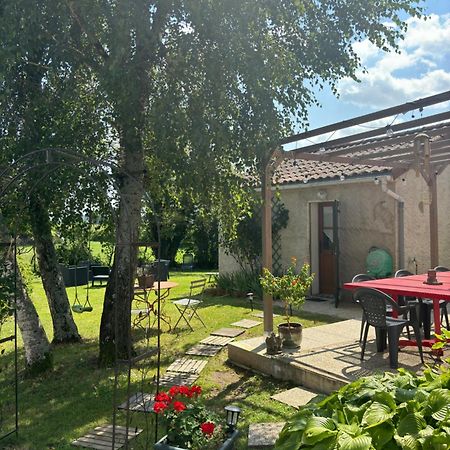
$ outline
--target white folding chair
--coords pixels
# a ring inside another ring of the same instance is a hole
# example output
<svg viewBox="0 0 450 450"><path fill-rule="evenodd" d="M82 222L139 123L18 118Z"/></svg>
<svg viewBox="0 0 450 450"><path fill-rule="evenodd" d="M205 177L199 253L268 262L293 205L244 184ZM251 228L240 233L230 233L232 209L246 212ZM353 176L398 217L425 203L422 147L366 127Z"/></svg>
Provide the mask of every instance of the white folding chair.
<svg viewBox="0 0 450 450"><path fill-rule="evenodd" d="M206 283L206 279L201 279L199 280L195 280L191 282L189 296L186 298L179 299L172 302L176 307L180 315L180 317L173 328L175 330L182 318L191 330L194 331L190 323L194 317L198 318L205 328L206 326L197 311L202 302L202 298Z"/></svg>

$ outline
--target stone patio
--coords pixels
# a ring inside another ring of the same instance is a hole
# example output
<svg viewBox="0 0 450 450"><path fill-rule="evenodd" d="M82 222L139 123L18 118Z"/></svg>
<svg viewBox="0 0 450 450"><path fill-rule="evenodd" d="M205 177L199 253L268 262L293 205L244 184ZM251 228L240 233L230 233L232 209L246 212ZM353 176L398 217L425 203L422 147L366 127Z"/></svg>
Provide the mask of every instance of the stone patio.
<svg viewBox="0 0 450 450"><path fill-rule="evenodd" d="M377 372L392 371L389 367L388 352L376 353L375 338L371 327L364 361L360 362L360 347L359 342L360 320L351 319L330 324L304 329L301 349L288 350L281 354L274 356L266 354L265 340L263 336L233 342L228 345L228 355L230 363L284 380L288 380L311 390L327 394L360 377ZM419 357L419 353L415 347L408 347L401 350L399 354L399 366L414 372L420 371L423 367ZM433 364L429 349L424 349L424 355L425 363Z"/></svg>

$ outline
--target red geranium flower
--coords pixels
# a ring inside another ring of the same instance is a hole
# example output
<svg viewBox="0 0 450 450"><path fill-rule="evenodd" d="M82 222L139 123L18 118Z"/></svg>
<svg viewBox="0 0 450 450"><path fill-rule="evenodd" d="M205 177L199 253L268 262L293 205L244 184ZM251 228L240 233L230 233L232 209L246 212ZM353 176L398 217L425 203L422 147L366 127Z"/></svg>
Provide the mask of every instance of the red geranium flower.
<svg viewBox="0 0 450 450"><path fill-rule="evenodd" d="M178 393L184 396L190 396L190 389L186 386L179 386L179 388Z"/></svg>
<svg viewBox="0 0 450 450"><path fill-rule="evenodd" d="M167 403L160 401L159 402L155 402L153 409L155 413L162 413L167 409L168 405Z"/></svg>
<svg viewBox="0 0 450 450"><path fill-rule="evenodd" d="M210 422L206 422L202 424L201 425L200 427L203 434L210 435L214 433L215 425L214 423Z"/></svg>
<svg viewBox="0 0 450 450"><path fill-rule="evenodd" d="M157 394L156 393L155 400L157 402L163 402L168 403L171 401L171 397L165 392L161 392Z"/></svg>
<svg viewBox="0 0 450 450"><path fill-rule="evenodd" d="M169 395L173 397L178 394L179 390L179 386L172 386L169 390Z"/></svg>
<svg viewBox="0 0 450 450"><path fill-rule="evenodd" d="M201 387L197 385L193 385L195 386L192 386L190 392L191 390L192 395L197 394L195 395L200 395L202 391Z"/></svg>
<svg viewBox="0 0 450 450"><path fill-rule="evenodd" d="M173 403L173 407L175 411L180 412L186 409L186 405L182 402L180 401L176 401Z"/></svg>

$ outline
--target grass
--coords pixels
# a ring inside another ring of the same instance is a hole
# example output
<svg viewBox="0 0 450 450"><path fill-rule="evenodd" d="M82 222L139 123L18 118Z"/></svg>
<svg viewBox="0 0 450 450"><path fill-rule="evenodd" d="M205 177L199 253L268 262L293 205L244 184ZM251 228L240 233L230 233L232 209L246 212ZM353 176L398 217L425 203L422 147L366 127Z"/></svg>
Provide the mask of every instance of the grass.
<svg viewBox="0 0 450 450"><path fill-rule="evenodd" d="M0 448L27 450L57 449L64 450L73 448L70 443L97 425L111 423L113 406L114 369L98 369L96 362L98 347L98 336L105 287L90 288L89 295L94 310L90 313L73 314L83 340L81 344L61 345L54 347L54 370L47 374L33 379L25 377L23 347L19 338L19 366L21 370L19 384L20 429L18 438L12 437L0 442ZM210 360L196 383L203 387L207 401L211 407L220 410L228 403L238 404L243 411L240 426L243 432L236 448L245 449L248 424L253 422L284 421L294 412L292 408L271 400L270 396L292 386L287 383L228 366L226 349ZM205 297L203 307L199 312L206 324L206 329L198 321L194 321L194 332L184 327L168 333L168 326L163 325L161 363L162 371L189 348L218 328L228 326L233 322L245 318L252 318L247 300L229 297ZM144 362L131 373L131 391L151 391L153 387L152 377L156 372L155 357ZM36 277L31 277L32 297L48 337L52 339L52 324L46 299L40 280ZM8 399L12 394L12 368L13 354L11 345L6 345L0 364L0 399ZM131 417L131 424L148 430L130 444L130 448L138 449L152 448L153 437L150 424L153 416L135 412ZM180 284L172 290L170 298L175 298L187 293L189 282L202 276L201 272L173 272L170 279ZM117 399L122 402L127 398L127 371L123 370L118 373ZM299 316L305 327L327 323L330 318L313 317L302 312ZM165 310L173 325L178 316L174 306L168 300ZM264 331L261 325L245 332L240 338L262 335ZM124 413L118 412L117 424L124 424L126 420ZM8 322L1 332L3 337L10 331L12 324ZM66 289L72 302L76 291L74 287ZM77 288L78 295L82 297L86 294L86 286ZM142 333L135 333L133 338L143 345ZM149 337L151 346L156 340L156 332ZM284 317L275 317L275 325L282 321ZM23 259L26 263L30 257L25 255Z"/></svg>

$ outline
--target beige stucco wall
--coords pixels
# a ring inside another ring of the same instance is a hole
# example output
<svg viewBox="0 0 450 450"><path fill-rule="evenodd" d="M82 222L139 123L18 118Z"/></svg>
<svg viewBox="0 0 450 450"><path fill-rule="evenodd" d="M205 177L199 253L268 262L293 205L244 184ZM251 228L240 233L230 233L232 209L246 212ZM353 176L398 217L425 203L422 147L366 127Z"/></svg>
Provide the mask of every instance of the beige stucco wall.
<svg viewBox="0 0 450 450"><path fill-rule="evenodd" d="M289 222L287 228L281 232L282 262L285 267L289 265L291 256L295 256L300 262L305 261L312 262L310 241L311 231L310 225L317 226L314 220L317 212L313 205L320 201L318 192L326 193L326 201L338 200L340 204L339 225L340 253L340 274L341 282L349 281L357 273L365 271L365 260L371 246L386 248L394 258L394 270L399 269L397 236L398 230L398 202L383 190L383 186L398 194L404 200L405 268L415 272L414 257L418 265L418 271L423 273L430 267L429 248L429 199L427 186L422 177L412 170L393 181L384 177L385 182L376 184L373 177L365 179L341 181L330 183L299 185L280 188L281 198L289 212ZM440 265L450 266L450 231L448 215L450 210L450 167L438 177L439 227L439 243ZM219 250L219 271L239 270L235 259ZM317 280L314 287L317 289Z"/></svg>
<svg viewBox="0 0 450 450"><path fill-rule="evenodd" d="M429 207L430 201L428 187L421 175L417 175L414 170L410 170L396 181L396 189L405 201L405 265L407 269L414 272L415 269L413 259L417 261L419 274L430 268L430 246ZM439 260L439 264L450 267L450 230L448 217L450 209L450 169L448 166L438 177L437 185L438 197Z"/></svg>
<svg viewBox="0 0 450 450"><path fill-rule="evenodd" d="M316 218L317 210L312 205L317 202L339 200L340 277L343 282L351 280L354 274L365 271L365 260L369 250L373 246L386 248L395 258L396 236L396 224L395 201L380 190L380 185L376 185L372 180L347 181L331 184L306 187L300 186L296 189L281 189L281 198L290 212L288 228L281 232L283 259L283 265L288 266L291 256L296 256L298 260L311 262L313 270L319 269L311 258L317 251L317 238L311 239L311 247L309 237L316 227ZM326 195L326 199L319 200L319 192ZM313 290L318 290L318 280L316 280ZM314 229L309 229L312 222Z"/></svg>

